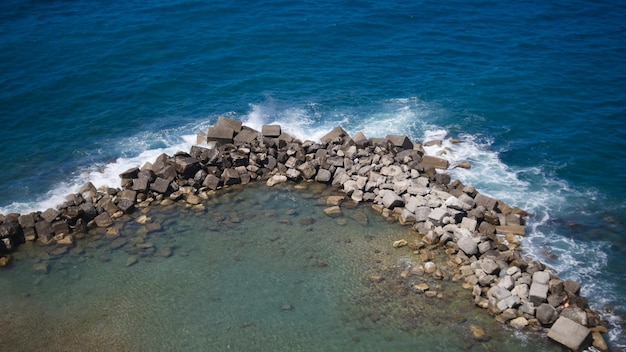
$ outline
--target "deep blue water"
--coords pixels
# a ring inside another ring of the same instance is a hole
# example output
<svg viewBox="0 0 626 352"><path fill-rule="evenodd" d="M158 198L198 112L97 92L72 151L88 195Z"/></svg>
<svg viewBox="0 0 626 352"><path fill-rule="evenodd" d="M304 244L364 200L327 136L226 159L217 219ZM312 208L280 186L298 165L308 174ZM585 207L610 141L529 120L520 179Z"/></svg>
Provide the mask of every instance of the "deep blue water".
<svg viewBox="0 0 626 352"><path fill-rule="evenodd" d="M479 1L363 1L259 1L148 1L2 1L0 7L0 160L4 169L0 176L0 213L43 210L86 181L116 186L118 172L152 159L161 152L188 148L196 132L212 124L219 115L227 115L255 126L276 121L301 139L316 139L339 123L352 133L363 130L370 137L402 132L417 140L452 136L467 141L459 145L448 144L450 161L470 160L473 170L451 170L454 177L533 213L531 234L525 240L525 251L557 268L563 276L580 280L591 303L616 315L626 315L626 233L626 188L622 180L626 170L626 10L625 2L591 1L548 2L531 0L511 2ZM626 345L623 337L613 336L614 344Z"/></svg>

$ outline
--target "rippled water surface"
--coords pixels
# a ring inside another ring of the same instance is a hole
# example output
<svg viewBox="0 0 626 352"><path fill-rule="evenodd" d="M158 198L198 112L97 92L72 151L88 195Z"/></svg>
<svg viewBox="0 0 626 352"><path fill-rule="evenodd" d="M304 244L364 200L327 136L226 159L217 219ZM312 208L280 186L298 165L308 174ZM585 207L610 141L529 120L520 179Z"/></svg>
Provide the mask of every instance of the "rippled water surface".
<svg viewBox="0 0 626 352"><path fill-rule="evenodd" d="M119 233L96 231L77 241L73 248L22 246L9 270L0 270L0 320L3 327L0 343L14 351L56 351L79 350L106 351L206 350L217 351L495 351L561 350L552 344L534 335L516 333L493 320L485 311L474 306L469 292L450 280L453 271L443 270L449 278L439 281L410 271L423 261L407 247L395 249L391 244L398 239L416 240L416 234L410 229L389 223L367 206L353 207L344 204L342 217L330 218L323 213L325 196L332 191L316 184L303 189L248 186L242 191L231 191L209 199L204 210L190 210L180 206L154 207L116 223ZM437 298L416 293L410 287L422 282L441 295ZM487 341L478 341L472 337L471 326L479 326L487 332ZM433 259L444 268L447 256L436 254ZM136 222L140 215L147 215L150 221L144 225Z"/></svg>

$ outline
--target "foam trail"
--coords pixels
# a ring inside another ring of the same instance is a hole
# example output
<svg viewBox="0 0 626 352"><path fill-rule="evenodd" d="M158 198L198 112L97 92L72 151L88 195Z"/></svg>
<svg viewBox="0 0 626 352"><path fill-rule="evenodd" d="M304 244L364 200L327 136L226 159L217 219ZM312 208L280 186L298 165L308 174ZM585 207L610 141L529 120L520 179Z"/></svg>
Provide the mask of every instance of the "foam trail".
<svg viewBox="0 0 626 352"><path fill-rule="evenodd" d="M153 135L145 134L118 142L120 146L133 145L137 148L145 147L150 144L163 146L136 152L135 156L123 157L118 157L114 162L97 164L73 176L66 182L61 182L45 194L31 202L15 202L5 207L0 207L0 214L16 213L25 214L37 211L42 211L48 208L56 208L65 202L67 195L78 192L85 183L92 182L96 188L109 187L117 188L121 186L119 174L133 167L140 167L147 162L152 162L163 153L171 155L179 151L188 151L195 142L196 135L171 136L167 139L157 140Z"/></svg>

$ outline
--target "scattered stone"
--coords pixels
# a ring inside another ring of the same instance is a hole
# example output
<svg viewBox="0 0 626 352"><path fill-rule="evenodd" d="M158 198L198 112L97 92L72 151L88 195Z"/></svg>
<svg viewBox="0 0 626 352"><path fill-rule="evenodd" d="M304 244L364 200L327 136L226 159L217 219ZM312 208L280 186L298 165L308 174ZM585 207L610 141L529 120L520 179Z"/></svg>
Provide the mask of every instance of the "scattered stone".
<svg viewBox="0 0 626 352"><path fill-rule="evenodd" d="M342 215L342 211L340 207L338 206L332 206L324 209L324 213L329 216L332 217L338 217Z"/></svg>
<svg viewBox="0 0 626 352"><path fill-rule="evenodd" d="M392 245L394 246L392 247L398 248L403 247L408 245L408 242L406 240L402 239L400 240L394 241Z"/></svg>
<svg viewBox="0 0 626 352"><path fill-rule="evenodd" d="M343 196L328 196L327 199L326 204L330 206L340 206L341 204L345 199L345 197Z"/></svg>
<svg viewBox="0 0 626 352"><path fill-rule="evenodd" d="M430 288L428 284L424 283L421 283L413 285L413 290L414 290L419 293L423 293L429 290Z"/></svg>
<svg viewBox="0 0 626 352"><path fill-rule="evenodd" d="M554 323L558 317L558 313L556 309L549 304L543 303L536 308L536 312L535 314L540 323L545 326L548 326Z"/></svg>
<svg viewBox="0 0 626 352"><path fill-rule="evenodd" d="M97 226L102 228L107 227L113 224L113 220L111 218L108 213L104 212L96 216L94 220Z"/></svg>
<svg viewBox="0 0 626 352"><path fill-rule="evenodd" d="M470 325L469 328L472 335L474 339L480 342L486 342L490 340L492 338L485 331L484 329L476 325Z"/></svg>
<svg viewBox="0 0 626 352"><path fill-rule="evenodd" d="M10 263L11 257L9 256L1 256L0 259L0 267L4 267L8 265Z"/></svg>
<svg viewBox="0 0 626 352"><path fill-rule="evenodd" d="M138 258L135 256L130 256L127 258L126 265L128 267L132 266L137 263L138 263Z"/></svg>
<svg viewBox="0 0 626 352"><path fill-rule="evenodd" d="M287 176L283 175L274 175L268 179L266 183L267 186L272 187L276 185L277 184L287 182L288 179Z"/></svg>
<svg viewBox="0 0 626 352"><path fill-rule="evenodd" d="M369 277L369 281L375 283L379 283L383 281L384 279L384 277L380 275L372 275Z"/></svg>
<svg viewBox="0 0 626 352"><path fill-rule="evenodd" d="M608 345L604 339L601 333L597 331L593 331L595 332L592 332L592 337L593 341L592 343L593 347L594 347L601 351L608 351L609 349Z"/></svg>
<svg viewBox="0 0 626 352"><path fill-rule="evenodd" d="M529 321L525 318L526 317L520 316L509 321L509 325L514 328L520 329L524 328L529 325Z"/></svg>
<svg viewBox="0 0 626 352"><path fill-rule="evenodd" d="M142 215L135 221L140 224L145 224L151 221L151 220L148 216L144 215Z"/></svg>

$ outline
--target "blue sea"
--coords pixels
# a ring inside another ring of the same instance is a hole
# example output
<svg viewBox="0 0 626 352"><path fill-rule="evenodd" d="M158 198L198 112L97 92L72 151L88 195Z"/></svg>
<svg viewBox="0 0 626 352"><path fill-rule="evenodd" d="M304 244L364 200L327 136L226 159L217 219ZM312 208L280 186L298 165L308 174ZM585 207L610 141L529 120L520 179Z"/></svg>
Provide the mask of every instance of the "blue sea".
<svg viewBox="0 0 626 352"><path fill-rule="evenodd" d="M388 134L405 134L416 141L443 139L442 146L427 147L427 153L448 158L452 166L467 159L472 169L449 169L451 176L486 193L530 212L528 235L523 240L524 253L557 269L560 277L576 279L583 284L582 293L610 324L609 342L614 349L626 349L623 325L626 309L626 96L626 3L618 1L373 1L148 1L29 1L7 0L0 2L0 190L0 213L26 213L56 206L88 180L99 186L119 187L119 172L155 159L158 154L189 150L198 131L207 129L220 115L237 119L256 129L267 123L280 123L285 131L301 139L317 140L338 124L352 134L362 131L367 137L383 137Z"/></svg>

